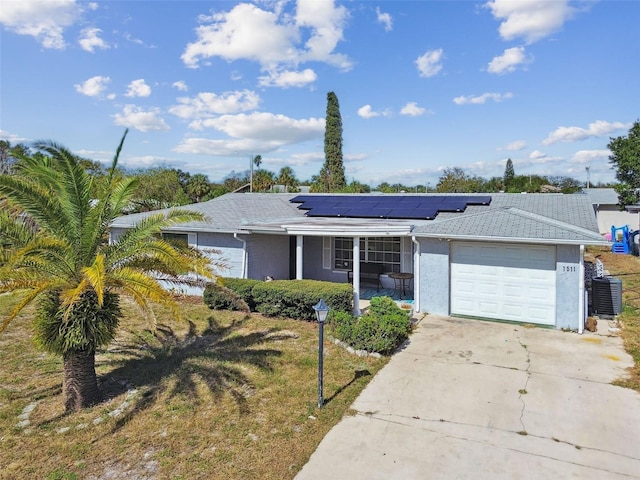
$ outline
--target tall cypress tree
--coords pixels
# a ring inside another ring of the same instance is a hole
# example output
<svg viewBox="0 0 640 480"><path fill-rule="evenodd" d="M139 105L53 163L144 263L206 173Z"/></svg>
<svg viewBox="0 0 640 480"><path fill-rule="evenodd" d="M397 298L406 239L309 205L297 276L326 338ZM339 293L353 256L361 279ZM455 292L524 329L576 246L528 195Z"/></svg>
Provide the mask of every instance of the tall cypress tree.
<svg viewBox="0 0 640 480"><path fill-rule="evenodd" d="M325 162L318 177L314 190L322 192L333 192L343 190L346 186L346 182L344 170L342 150L342 123L338 99L334 92L327 93L327 103L326 118L324 150L325 154Z"/></svg>
<svg viewBox="0 0 640 480"><path fill-rule="evenodd" d="M506 191L507 191L513 181L514 177L515 177L515 173L512 160L509 158L506 163L503 179L505 190Z"/></svg>

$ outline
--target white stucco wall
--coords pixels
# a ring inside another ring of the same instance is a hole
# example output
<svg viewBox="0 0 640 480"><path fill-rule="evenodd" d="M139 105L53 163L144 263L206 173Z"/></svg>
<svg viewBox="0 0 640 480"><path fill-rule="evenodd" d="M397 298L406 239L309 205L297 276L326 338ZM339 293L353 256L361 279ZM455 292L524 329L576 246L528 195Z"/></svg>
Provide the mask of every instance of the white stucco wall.
<svg viewBox="0 0 640 480"><path fill-rule="evenodd" d="M556 328L576 330L578 328L580 309L580 304L584 298L583 293L579 291L580 279L580 247L571 245L558 245L556 251Z"/></svg>
<svg viewBox="0 0 640 480"><path fill-rule="evenodd" d="M420 280L419 284L420 292L420 311L438 315L449 315L450 297L449 299L450 279L449 244L448 240L430 239L424 239L418 239L420 246Z"/></svg>
<svg viewBox="0 0 640 480"><path fill-rule="evenodd" d="M628 225L631 230L635 230L639 229L640 215L636 213L630 213L626 211L620 211L617 206L605 206L603 205L596 208L596 213L599 231L603 234L610 233L612 226L619 227L626 225Z"/></svg>

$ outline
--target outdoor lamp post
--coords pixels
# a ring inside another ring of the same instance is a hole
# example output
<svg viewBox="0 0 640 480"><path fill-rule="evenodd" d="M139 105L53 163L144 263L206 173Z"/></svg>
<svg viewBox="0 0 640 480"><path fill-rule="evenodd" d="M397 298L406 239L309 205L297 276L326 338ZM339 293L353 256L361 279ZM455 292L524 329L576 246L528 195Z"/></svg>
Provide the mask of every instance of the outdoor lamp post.
<svg viewBox="0 0 640 480"><path fill-rule="evenodd" d="M322 408L324 403L323 394L323 337L324 323L330 309L323 299L320 300L313 308L314 308L319 325L319 349L318 372L318 407Z"/></svg>

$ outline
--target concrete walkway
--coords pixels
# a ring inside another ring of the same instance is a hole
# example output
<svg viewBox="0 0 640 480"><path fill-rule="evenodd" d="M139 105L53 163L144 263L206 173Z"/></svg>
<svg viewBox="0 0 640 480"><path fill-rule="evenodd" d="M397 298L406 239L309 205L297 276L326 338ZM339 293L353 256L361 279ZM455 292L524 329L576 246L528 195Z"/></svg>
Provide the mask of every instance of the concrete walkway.
<svg viewBox="0 0 640 480"><path fill-rule="evenodd" d="M404 350L396 354L385 368L379 372L354 403L355 416L345 418L331 430L298 475L296 480L357 479L607 479L640 478L640 393L610 385L611 381L624 375L633 360L623 351L621 338L607 336L606 324L602 335L587 332L583 335L552 330L480 321L427 316L421 322Z"/></svg>

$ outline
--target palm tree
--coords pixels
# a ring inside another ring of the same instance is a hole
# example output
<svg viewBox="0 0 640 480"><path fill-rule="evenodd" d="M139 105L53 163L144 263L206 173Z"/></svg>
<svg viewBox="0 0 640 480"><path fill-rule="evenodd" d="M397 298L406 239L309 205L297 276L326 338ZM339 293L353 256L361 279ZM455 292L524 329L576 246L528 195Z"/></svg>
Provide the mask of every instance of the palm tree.
<svg viewBox="0 0 640 480"><path fill-rule="evenodd" d="M204 219L200 214L182 210L171 210L150 215L110 244L108 227L128 202L135 190L137 180L117 175L117 163L127 132L125 131L104 181L95 198L91 196L93 179L81 166L80 159L63 147L53 142L37 142L34 147L45 154L19 157L14 175L0 175L0 197L4 203L0 220L0 243L5 248L0 261L0 292L19 292L23 298L0 324L1 333L29 303L35 302L37 307L34 332L36 343L44 349L63 358L63 390L65 411L75 411L99 402L101 395L95 371L95 350L109 344L115 336L120 318L119 296L127 294L153 319L152 303L168 304L179 317L177 302L159 282L196 283L187 276L192 273L212 278L211 264L203 255L185 245L169 243L160 237L161 229L181 222Z"/></svg>
<svg viewBox="0 0 640 480"><path fill-rule="evenodd" d="M211 190L211 186L206 175L202 174L196 174L190 177L186 185L187 194L189 195L191 200L199 203Z"/></svg>
<svg viewBox="0 0 640 480"><path fill-rule="evenodd" d="M299 182L294 173L292 167L283 167L280 171L277 180L277 182L285 187L285 191L288 192L292 189L298 186Z"/></svg>
<svg viewBox="0 0 640 480"><path fill-rule="evenodd" d="M275 183L275 176L273 172L263 169L258 169L254 174L253 183L253 187L254 191L261 192L265 192L269 190Z"/></svg>

